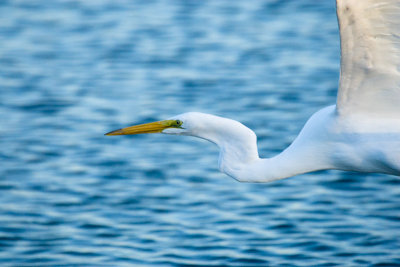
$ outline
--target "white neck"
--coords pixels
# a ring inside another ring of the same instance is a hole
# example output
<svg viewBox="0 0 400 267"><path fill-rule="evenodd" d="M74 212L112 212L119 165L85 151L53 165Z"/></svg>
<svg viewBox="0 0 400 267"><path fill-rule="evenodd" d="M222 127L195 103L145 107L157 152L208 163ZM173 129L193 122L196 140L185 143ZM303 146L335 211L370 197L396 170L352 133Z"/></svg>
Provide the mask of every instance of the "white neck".
<svg viewBox="0 0 400 267"><path fill-rule="evenodd" d="M251 161L244 163L240 161L228 161L223 152L227 149L221 149L221 157L223 160L222 168L221 170L230 176L241 182L269 182L294 176L300 174L323 169L330 169L327 165L322 162L318 163L318 159L316 159L311 150L294 149L295 144L291 146L279 154L271 158L257 158Z"/></svg>
<svg viewBox="0 0 400 267"><path fill-rule="evenodd" d="M213 118L204 120L208 123L200 124L191 135L199 137L210 141L218 145L220 149L219 166L220 170L237 180L243 182L267 182L285 178L304 173L324 169L328 169L331 167L320 160L315 153L315 146L310 146L301 142L293 142L291 146L275 157L263 159L259 158L257 147L257 138L253 131L236 121L207 114Z"/></svg>

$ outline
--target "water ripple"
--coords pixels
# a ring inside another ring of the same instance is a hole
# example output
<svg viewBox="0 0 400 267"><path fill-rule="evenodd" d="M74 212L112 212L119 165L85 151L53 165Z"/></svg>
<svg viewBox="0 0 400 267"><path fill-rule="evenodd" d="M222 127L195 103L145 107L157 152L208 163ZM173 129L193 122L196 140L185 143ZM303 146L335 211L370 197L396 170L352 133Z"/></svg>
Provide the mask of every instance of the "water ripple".
<svg viewBox="0 0 400 267"><path fill-rule="evenodd" d="M190 138L158 136L141 136L114 138L104 137L103 133L128 124L149 122L192 110L216 114L237 119L254 129L259 138L260 154L265 157L278 153L291 142L311 114L320 108L335 102L339 61L339 46L334 1L227 1L69 1L6 1L0 1L0 147L0 202L0 265L6 266L400 266L400 180L392 176L323 171L269 184L240 184L217 172L217 148L203 141Z"/></svg>

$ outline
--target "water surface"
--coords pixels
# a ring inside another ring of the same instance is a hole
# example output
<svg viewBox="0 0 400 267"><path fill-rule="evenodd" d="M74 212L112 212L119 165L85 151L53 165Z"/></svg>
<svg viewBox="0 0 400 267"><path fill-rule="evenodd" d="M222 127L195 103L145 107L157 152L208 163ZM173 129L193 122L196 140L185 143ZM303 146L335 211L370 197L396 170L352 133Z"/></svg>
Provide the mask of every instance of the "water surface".
<svg viewBox="0 0 400 267"><path fill-rule="evenodd" d="M146 1L88 1L2 0L0 7L0 265L5 266L324 266L400 266L400 179L392 176L329 171L307 174L268 184L240 184L217 171L218 149L207 142L191 138L156 135L125 137L104 137L105 132L131 124L163 119L188 111L206 112L239 120L258 134L260 156L273 156L290 144L311 114L335 101L339 67L339 43L334 1L289 0L285 1L262 0Z"/></svg>

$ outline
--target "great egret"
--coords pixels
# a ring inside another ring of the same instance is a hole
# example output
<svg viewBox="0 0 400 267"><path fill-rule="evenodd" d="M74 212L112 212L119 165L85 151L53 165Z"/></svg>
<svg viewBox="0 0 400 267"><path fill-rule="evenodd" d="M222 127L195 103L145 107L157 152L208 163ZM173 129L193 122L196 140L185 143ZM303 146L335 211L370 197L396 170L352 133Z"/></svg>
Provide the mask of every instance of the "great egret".
<svg viewBox="0 0 400 267"><path fill-rule="evenodd" d="M163 121L133 126L110 132L105 135L123 135L149 133L159 133L196 136L211 141L220 147L219 166L221 171L241 182L268 182L312 171L330 169L365 172L373 172L400 175L400 0L336 0L341 42L341 69L338 95L336 105L326 107L312 115L291 145L277 156L265 159L259 158L257 148L255 133L239 122L229 119L196 112L185 113Z"/></svg>

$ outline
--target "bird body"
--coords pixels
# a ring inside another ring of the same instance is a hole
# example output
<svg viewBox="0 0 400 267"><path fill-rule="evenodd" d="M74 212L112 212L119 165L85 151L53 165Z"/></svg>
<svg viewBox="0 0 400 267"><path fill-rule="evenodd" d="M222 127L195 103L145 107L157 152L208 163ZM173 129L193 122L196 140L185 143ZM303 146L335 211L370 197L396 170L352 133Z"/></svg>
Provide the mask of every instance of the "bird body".
<svg viewBox="0 0 400 267"><path fill-rule="evenodd" d="M279 154L271 158L259 158L255 133L239 122L224 118L202 113L192 112L170 118L189 122L186 130L170 128L165 134L192 135L212 142L218 145L220 149L219 164L219 169L230 176L241 182L268 182L285 178L300 174L319 170L334 169L349 171L374 172L400 175L400 119L394 118L383 119L378 117L368 117L357 114L353 116L341 116L337 111L336 106L332 105L318 111L311 116L299 134L289 147Z"/></svg>
<svg viewBox="0 0 400 267"><path fill-rule="evenodd" d="M291 145L279 154L271 158L259 158L257 146L257 138L254 132L237 121L208 114L193 112L185 113L163 121L133 126L110 132L105 135L118 135L148 133L158 133L195 136L215 143L220 147L219 170L242 182L268 182L318 170L333 169L351 171L384 173L400 176L400 0L337 0L337 12L339 23L341 42L341 69L337 104L322 109L312 115Z"/></svg>

